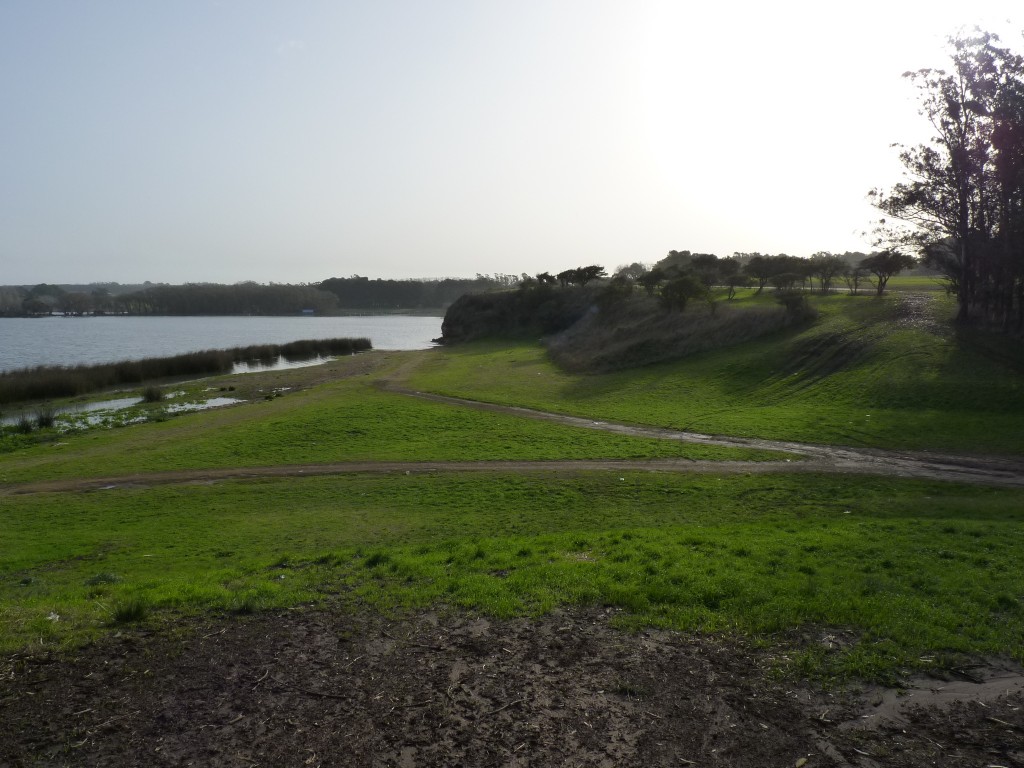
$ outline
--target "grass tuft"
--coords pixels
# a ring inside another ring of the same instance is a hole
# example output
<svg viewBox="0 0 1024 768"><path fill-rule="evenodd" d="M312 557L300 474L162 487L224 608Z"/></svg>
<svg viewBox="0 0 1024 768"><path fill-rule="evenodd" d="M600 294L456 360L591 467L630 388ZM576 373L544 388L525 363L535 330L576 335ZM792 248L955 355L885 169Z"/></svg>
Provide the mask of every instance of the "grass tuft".
<svg viewBox="0 0 1024 768"><path fill-rule="evenodd" d="M94 586L115 584L121 581L121 577L113 573L104 572L95 575L85 580L84 584L88 586Z"/></svg>
<svg viewBox="0 0 1024 768"><path fill-rule="evenodd" d="M112 613L112 619L115 624L123 624L140 622L146 618L150 612L150 606L148 602L145 598L138 596L134 596L119 601L114 605Z"/></svg>
<svg viewBox="0 0 1024 768"><path fill-rule="evenodd" d="M36 426L41 429L53 427L56 418L57 412L55 408L48 406L41 406L34 411L33 419Z"/></svg>

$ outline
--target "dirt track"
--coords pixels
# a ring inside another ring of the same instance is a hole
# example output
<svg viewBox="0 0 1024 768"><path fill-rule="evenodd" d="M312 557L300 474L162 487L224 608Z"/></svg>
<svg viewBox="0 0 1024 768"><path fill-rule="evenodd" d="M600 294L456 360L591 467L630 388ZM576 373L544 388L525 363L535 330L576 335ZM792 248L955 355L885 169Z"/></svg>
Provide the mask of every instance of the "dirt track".
<svg viewBox="0 0 1024 768"><path fill-rule="evenodd" d="M436 402L632 436L718 446L778 451L795 455L793 460L765 462L695 461L682 459L610 460L395 462L355 462L202 469L83 479L72 479L3 485L0 495L48 492L68 492L174 484L201 483L250 478L319 476L355 473L504 471L508 472L565 472L593 470L678 472L712 474L769 473L779 472L864 474L949 481L996 486L1024 487L1024 460L1017 458L898 452L772 440L718 436L637 425L592 420L567 415L493 404L413 391L386 382L387 391Z"/></svg>

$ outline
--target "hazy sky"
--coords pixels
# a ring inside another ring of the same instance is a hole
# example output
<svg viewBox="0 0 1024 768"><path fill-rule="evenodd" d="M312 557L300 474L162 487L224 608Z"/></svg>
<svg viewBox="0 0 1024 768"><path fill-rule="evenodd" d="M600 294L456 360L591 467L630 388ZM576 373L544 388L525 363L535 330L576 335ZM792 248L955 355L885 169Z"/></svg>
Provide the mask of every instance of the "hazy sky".
<svg viewBox="0 0 1024 768"><path fill-rule="evenodd" d="M897 182L900 170L891 142L920 140L927 134L904 70L945 64L945 36L978 23L1020 51L1024 12L1019 0L695 3L652 0L360 0L174 0L0 0L0 284L108 281L315 281L333 276L414 277L556 271L579 265L654 262L670 250L789 252L868 250L862 233L877 215L864 199L868 189Z"/></svg>

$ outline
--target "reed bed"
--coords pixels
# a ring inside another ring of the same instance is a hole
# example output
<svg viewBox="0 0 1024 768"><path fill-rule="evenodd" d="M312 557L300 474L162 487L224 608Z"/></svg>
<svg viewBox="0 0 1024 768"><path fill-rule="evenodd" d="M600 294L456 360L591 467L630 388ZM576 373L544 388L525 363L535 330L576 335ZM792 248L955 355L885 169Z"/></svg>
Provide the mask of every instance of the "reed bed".
<svg viewBox="0 0 1024 768"><path fill-rule="evenodd" d="M199 351L174 356L121 361L107 364L67 366L40 366L0 373L0 404L45 400L86 394L117 386L131 385L171 378L214 375L230 372L236 363L256 361L272 362L281 357L293 361L325 356L346 355L373 349L368 338L335 338L318 340L302 340L279 345L271 344Z"/></svg>

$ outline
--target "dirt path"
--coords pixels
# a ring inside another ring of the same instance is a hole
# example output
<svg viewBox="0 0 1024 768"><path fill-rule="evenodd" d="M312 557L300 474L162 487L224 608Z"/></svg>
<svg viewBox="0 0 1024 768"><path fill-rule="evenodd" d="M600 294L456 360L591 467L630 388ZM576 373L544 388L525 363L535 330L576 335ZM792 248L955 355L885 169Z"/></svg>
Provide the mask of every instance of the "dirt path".
<svg viewBox="0 0 1024 768"><path fill-rule="evenodd" d="M726 437L590 419L561 414L419 392L385 381L380 384L386 391L436 402L624 435L716 446L768 450L794 454L793 461L696 461L687 459L503 461L352 462L197 469L81 479L81 478L9 484L0 487L0 496L50 492L70 492L278 477L323 476L356 473L471 472L475 471L500 472L648 471L713 474L770 473L832 473L876 475L937 480L997 486L1024 487L1024 458L965 456L890 451L750 438Z"/></svg>
<svg viewBox="0 0 1024 768"><path fill-rule="evenodd" d="M758 462L764 471L800 471L872 474L947 480L970 483L1024 487L1024 459L1013 457L969 456L884 450L750 438L718 436L653 427L596 420L512 406L506 406L415 391L385 380L381 386L389 391L436 402L508 414L588 429L593 429L631 436L670 440L707 445L777 451L796 454L807 460L796 464L785 462ZM738 464L730 462L692 462L692 465ZM744 466L740 471L751 471Z"/></svg>

